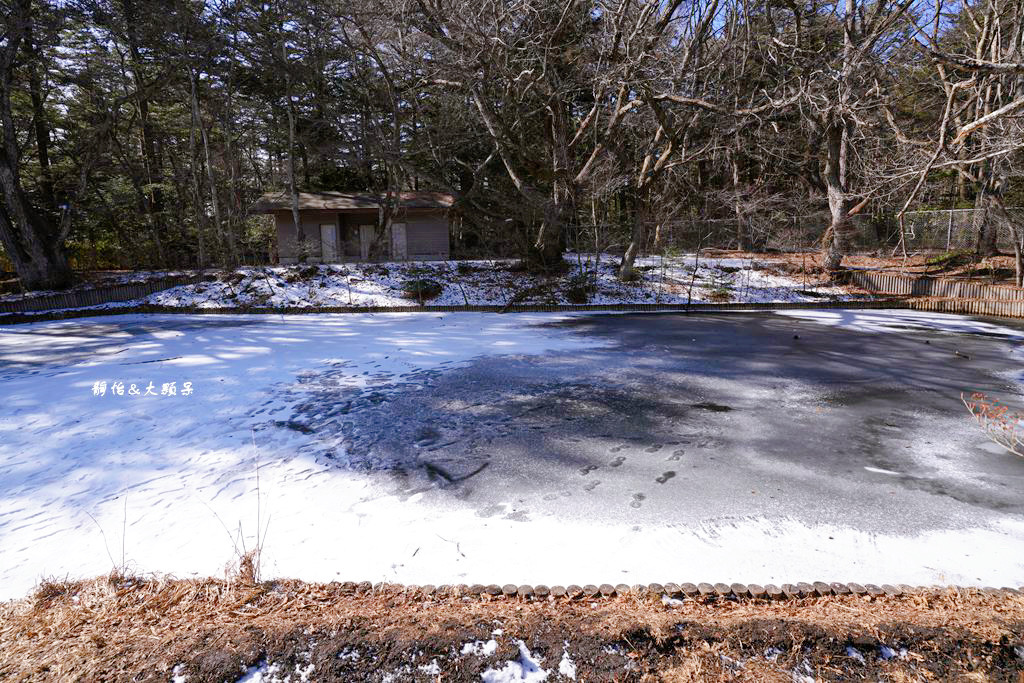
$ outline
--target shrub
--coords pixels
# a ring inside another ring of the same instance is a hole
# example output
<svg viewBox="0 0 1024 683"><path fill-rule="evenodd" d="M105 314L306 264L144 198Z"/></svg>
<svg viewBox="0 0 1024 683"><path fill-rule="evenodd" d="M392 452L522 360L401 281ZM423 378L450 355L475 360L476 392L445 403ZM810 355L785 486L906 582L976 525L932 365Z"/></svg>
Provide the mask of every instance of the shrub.
<svg viewBox="0 0 1024 683"><path fill-rule="evenodd" d="M315 265L301 265L289 269L284 276L284 280L291 284L299 283L304 280L309 280L319 275L320 271L319 267Z"/></svg>
<svg viewBox="0 0 1024 683"><path fill-rule="evenodd" d="M733 297L731 285L722 285L710 290L708 296L709 300L715 302L730 302Z"/></svg>
<svg viewBox="0 0 1024 683"><path fill-rule="evenodd" d="M443 286L436 281L425 278L417 278L404 281L402 286L403 290L403 296L407 298L423 301L435 298L441 294L443 290Z"/></svg>
<svg viewBox="0 0 1024 683"><path fill-rule="evenodd" d="M245 273L234 271L225 271L220 274L219 279L224 282L230 285L237 285L245 279Z"/></svg>
<svg viewBox="0 0 1024 683"><path fill-rule="evenodd" d="M596 291L596 279L593 273L586 271L574 274L568 278L565 294L566 299L571 303L579 305L588 303L592 294Z"/></svg>
<svg viewBox="0 0 1024 683"><path fill-rule="evenodd" d="M733 286L730 280L730 276L719 268L712 268L710 272L709 300L716 302L727 302L732 300L733 294Z"/></svg>

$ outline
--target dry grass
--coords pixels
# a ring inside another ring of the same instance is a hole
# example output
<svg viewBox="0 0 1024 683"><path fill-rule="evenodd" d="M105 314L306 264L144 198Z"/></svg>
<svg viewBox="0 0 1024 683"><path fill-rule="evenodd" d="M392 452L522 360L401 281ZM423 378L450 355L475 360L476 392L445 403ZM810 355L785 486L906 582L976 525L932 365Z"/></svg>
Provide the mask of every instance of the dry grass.
<svg viewBox="0 0 1024 683"><path fill-rule="evenodd" d="M921 660L879 663L877 674L892 680L927 680L928 661L936 665L938 678L988 669L1001 679L1014 664L1012 645L1020 643L1024 612L1024 596L989 596L976 591L952 591L898 598L831 597L788 602L688 602L670 609L656 599L634 596L595 601L534 601L443 598L426 601L398 585L359 595L339 584L312 584L293 581L254 583L247 581L141 579L113 576L82 582L45 581L32 597L0 606L0 678L19 680L166 680L175 664L187 663L192 680L218 680L266 657L289 658L316 645L317 671L327 671L343 646L377 652L379 660L361 674L356 670L333 680L371 680L387 663L396 666L415 652L452 653L464 642L487 637L496 623L507 635L553 652L564 639L593 646L598 667L604 643L621 643L637 665L623 670L622 680L692 681L737 677L749 680L792 680L790 665L810 657L820 676L855 665L842 655L845 642L906 642ZM768 646L786 650L778 662L750 657ZM445 680L464 680L458 674L460 663L453 661L456 673ZM478 679L478 668L466 672L465 680ZM729 660L747 659L741 671ZM588 680L605 680L597 671Z"/></svg>

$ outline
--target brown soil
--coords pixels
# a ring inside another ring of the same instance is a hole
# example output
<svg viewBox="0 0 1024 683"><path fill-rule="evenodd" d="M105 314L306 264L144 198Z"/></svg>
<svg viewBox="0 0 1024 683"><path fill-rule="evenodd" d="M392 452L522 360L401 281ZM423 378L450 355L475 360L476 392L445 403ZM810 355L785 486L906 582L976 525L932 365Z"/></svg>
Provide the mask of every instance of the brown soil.
<svg viewBox="0 0 1024 683"><path fill-rule="evenodd" d="M540 600L419 597L417 592L392 586L361 594L350 584L310 584L293 581L251 583L210 580L144 580L115 577L75 583L46 583L29 599L0 605L0 680L167 681L175 667L191 681L236 681L248 667L265 661L279 665L279 677L312 665L311 681L479 681L481 672L517 659L519 639L553 672L548 681L561 680L556 671L566 643L579 681L818 680L1024 680L1024 596L952 590L901 597L838 596L781 601L687 600L673 607L650 595L593 600ZM500 646L493 656L461 655L463 644L494 637ZM419 669L436 661L440 674ZM890 647L898 656L885 659Z"/></svg>

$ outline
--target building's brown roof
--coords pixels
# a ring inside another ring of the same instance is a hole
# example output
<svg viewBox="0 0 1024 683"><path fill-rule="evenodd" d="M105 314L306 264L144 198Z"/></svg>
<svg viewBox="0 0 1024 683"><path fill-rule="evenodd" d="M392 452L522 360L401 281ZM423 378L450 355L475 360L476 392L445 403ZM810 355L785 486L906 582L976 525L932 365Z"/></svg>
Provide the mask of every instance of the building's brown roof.
<svg viewBox="0 0 1024 683"><path fill-rule="evenodd" d="M376 211L379 207L384 196L367 193L316 192L300 192L298 196L299 210ZM448 194L433 192L401 192L399 198L398 207L414 209L436 209L451 208L455 198ZM292 209L291 195L287 192L265 193L253 206L252 211L258 213L267 213Z"/></svg>

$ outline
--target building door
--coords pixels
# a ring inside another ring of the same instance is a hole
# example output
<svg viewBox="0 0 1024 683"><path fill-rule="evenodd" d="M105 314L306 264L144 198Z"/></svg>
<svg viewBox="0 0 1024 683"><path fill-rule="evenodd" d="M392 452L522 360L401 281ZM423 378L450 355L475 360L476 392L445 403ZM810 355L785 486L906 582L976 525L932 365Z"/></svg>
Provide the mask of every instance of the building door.
<svg viewBox="0 0 1024 683"><path fill-rule="evenodd" d="M320 229L322 262L333 262L338 260L338 250L337 227L335 224L321 224Z"/></svg>
<svg viewBox="0 0 1024 683"><path fill-rule="evenodd" d="M360 256L362 260L367 260L369 257L370 249L373 239L375 227L374 225L359 225L360 251Z"/></svg>
<svg viewBox="0 0 1024 683"><path fill-rule="evenodd" d="M391 256L392 260L406 260L408 257L407 250L406 223L392 223L391 228L392 245Z"/></svg>

